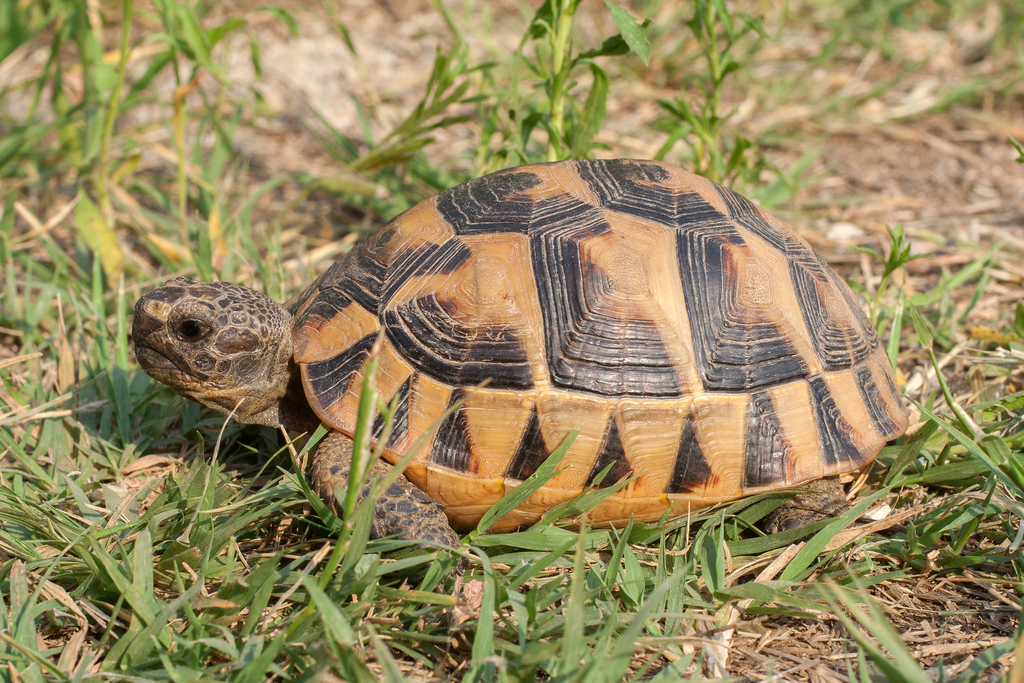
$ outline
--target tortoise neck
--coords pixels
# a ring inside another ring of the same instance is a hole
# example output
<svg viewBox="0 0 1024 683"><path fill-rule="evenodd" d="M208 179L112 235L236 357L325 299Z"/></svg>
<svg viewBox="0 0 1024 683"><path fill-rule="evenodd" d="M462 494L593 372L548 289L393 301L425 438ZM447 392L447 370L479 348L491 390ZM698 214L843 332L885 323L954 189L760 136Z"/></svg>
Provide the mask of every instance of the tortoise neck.
<svg viewBox="0 0 1024 683"><path fill-rule="evenodd" d="M278 418L281 426L291 432L300 433L304 432L310 433L320 424L320 420L310 407L305 394L298 365L292 360L288 360L289 380L286 391L279 404L278 411Z"/></svg>

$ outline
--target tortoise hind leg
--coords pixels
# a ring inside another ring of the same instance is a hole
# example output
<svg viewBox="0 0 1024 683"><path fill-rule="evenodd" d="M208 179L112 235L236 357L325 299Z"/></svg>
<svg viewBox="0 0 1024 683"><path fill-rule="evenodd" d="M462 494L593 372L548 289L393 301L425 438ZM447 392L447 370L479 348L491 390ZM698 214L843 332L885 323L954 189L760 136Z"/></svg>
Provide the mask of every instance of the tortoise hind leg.
<svg viewBox="0 0 1024 683"><path fill-rule="evenodd" d="M764 518L762 524L765 531L770 534L798 528L826 518L837 516L850 509L839 477L833 476L804 484L799 488L812 489L816 492L799 494Z"/></svg>
<svg viewBox="0 0 1024 683"><path fill-rule="evenodd" d="M400 539L459 548L459 537L451 528L440 504L431 499L403 476L398 478L376 501L371 536L377 538L395 536ZM339 432L331 432L316 447L310 468L312 487L332 512L340 516L341 509L334 493L340 486L344 491L348 484L353 446L351 438ZM370 474L386 474L391 468L387 463L378 462ZM368 495L370 486L368 481L361 492L360 499Z"/></svg>

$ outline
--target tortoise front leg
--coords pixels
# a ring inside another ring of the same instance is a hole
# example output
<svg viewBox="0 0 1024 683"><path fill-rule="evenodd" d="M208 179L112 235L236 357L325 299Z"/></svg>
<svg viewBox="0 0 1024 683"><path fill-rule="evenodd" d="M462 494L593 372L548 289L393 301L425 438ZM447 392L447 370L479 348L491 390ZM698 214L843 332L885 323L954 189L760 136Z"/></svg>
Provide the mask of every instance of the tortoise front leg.
<svg viewBox="0 0 1024 683"><path fill-rule="evenodd" d="M459 537L450 526L440 503L435 502L402 475L376 500L372 528L372 538L395 536L399 539L433 543L458 549L460 542ZM331 432L319 443L312 458L310 473L313 488L333 513L340 516L341 507L334 494L337 489L346 490L349 479L353 442L351 438L339 432ZM374 474L386 475L392 466L378 460L368 479ZM369 494L370 484L368 480L360 493L360 500Z"/></svg>

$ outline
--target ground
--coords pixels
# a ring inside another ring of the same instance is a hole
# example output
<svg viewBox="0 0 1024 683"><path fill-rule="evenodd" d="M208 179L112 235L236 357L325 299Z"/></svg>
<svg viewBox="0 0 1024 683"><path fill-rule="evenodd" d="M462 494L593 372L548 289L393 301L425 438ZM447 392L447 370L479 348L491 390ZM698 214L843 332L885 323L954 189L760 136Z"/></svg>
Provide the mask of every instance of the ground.
<svg viewBox="0 0 1024 683"><path fill-rule="evenodd" d="M886 252L889 226L902 225L917 260L909 262L903 287L925 305L945 306L940 334L947 343L939 361L958 405L968 406L1024 388L1021 352L975 342L998 339L1024 295L1024 170L1006 136L1024 140L1020 51L993 48L1002 5L993 2L939 26L889 27L873 46L843 40L829 48L836 9L791 3L788 14L768 3L745 9L761 13L771 38L744 67L744 76L726 90L723 111L735 111L728 128L760 143L769 164L791 175L793 193L772 210L790 222L834 268L872 299L881 282L880 266L855 246ZM309 174L363 187L324 140L333 131L352 140L381 139L421 98L437 52L451 45L451 29L431 2L424 0L351 0L334 8L356 51L322 14L299 4L290 6L301 30L294 36L270 13L250 12L249 27L262 50L262 77L252 67L249 36L233 36L221 58L231 90L255 89L262 98L259 115L236 132L234 153L251 169L244 182L254 185L281 175ZM887 609L886 616L930 677L960 675L983 649L1014 637L1019 624L1020 593L1006 588L1009 560L977 564L957 575L929 564L949 552L948 539L939 542L909 577L889 579L867 571L864 588ZM704 673L762 680L848 681L857 656L846 627L832 613L820 612L815 617L739 614L727 638L721 627L687 635L684 652L712 639L721 645L720 669L706 668ZM288 180L263 197L254 208L253 229L282 229L281 242L304 239L305 252L284 254L285 290L293 291L327 267L354 239L350 231L371 227L382 218L338 197ZM651 125L662 114L657 100L677 96L684 72L664 54L655 54L649 67L612 65L607 121L598 136L600 158L653 158L666 138ZM490 3L446 3L477 61L515 51L533 10L509 0ZM171 130L157 107L139 107L117 125L143 132L147 143L133 172L173 173ZM471 171L481 129L472 121L436 130L425 152L436 167ZM940 383L923 347L907 343L899 357L900 381L908 399L930 406ZM603 4L584 3L577 18L579 44L591 46L617 31ZM911 487L872 511L883 532L905 532L904 519L886 524L886 511L899 502L926 509L936 503ZM686 10L669 2L648 8L655 26L677 26ZM975 277L944 289L943 302L926 295L973 265L986 274L983 288ZM57 220L45 230L69 253L74 252L74 227ZM0 328L0 360L21 353L18 331ZM41 69L48 55L44 46L18 54L17 69ZM649 674L669 665L654 645L635 654L637 668L657 657ZM870 566L876 550L870 544L853 550L848 561ZM168 463L149 461L137 471L141 481ZM23 235L42 231L22 214L16 227ZM119 210L122 224L145 224L129 207ZM1009 653L989 673L1005 675L1015 658ZM884 476L877 471L862 473L853 490ZM58 211L29 205L41 223ZM214 10L225 15L255 8L231 4ZM927 419L914 405L911 433ZM730 582L756 570L727 568ZM436 676L404 661L409 675ZM138 231L121 231L126 243L139 244ZM380 199L390 191L379 184L366 190ZM60 384L58 363L50 363L51 384ZM109 25L104 41L116 43L118 27ZM41 242L23 245L45 260ZM680 145L665 160L682 164ZM150 280L131 283L130 292L150 287ZM648 6L625 5L638 17ZM173 83L157 83L168 99ZM0 80L13 78L9 59ZM976 551L991 549L980 534ZM763 170L763 185L779 177ZM453 109L472 114L473 103ZM131 258L148 260L140 247ZM59 193L71 202L73 187Z"/></svg>

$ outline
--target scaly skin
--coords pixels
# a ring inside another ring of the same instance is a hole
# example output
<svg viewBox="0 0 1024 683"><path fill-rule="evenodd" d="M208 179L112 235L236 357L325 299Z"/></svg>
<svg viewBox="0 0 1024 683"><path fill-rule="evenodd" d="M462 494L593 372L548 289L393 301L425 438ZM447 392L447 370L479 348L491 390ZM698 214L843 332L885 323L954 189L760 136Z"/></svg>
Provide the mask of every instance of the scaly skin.
<svg viewBox="0 0 1024 683"><path fill-rule="evenodd" d="M829 477L803 484L801 488L814 490L816 493L800 493L785 504L775 510L762 520L762 525L765 531L770 534L802 527L823 519L837 516L850 509L839 477Z"/></svg>
<svg viewBox="0 0 1024 683"><path fill-rule="evenodd" d="M395 536L400 539L454 547L459 547L459 538L449 525L442 506L403 477L399 477L378 499L375 506L372 534L375 538ZM341 517L341 506L334 492L340 490L342 496L348 485L353 447L352 438L339 432L332 432L319 443L309 471L313 488L335 514ZM372 480L375 475L386 476L391 466L378 460L367 478ZM369 480L362 489L360 500L370 492Z"/></svg>
<svg viewBox="0 0 1024 683"><path fill-rule="evenodd" d="M287 309L258 292L227 283L203 283L181 277L141 298L136 305L132 333L138 359L145 372L171 387L177 393L226 414L232 414L241 423L280 427L297 432L311 432L320 422L307 403L296 364L292 360L292 316ZM373 537L393 536L458 548L459 536L451 529L440 505L401 476L376 500ZM311 460L310 472L315 490L336 514L340 511L333 491L347 486L352 450L352 438L334 431L319 444ZM390 465L378 462L376 472L385 473Z"/></svg>

